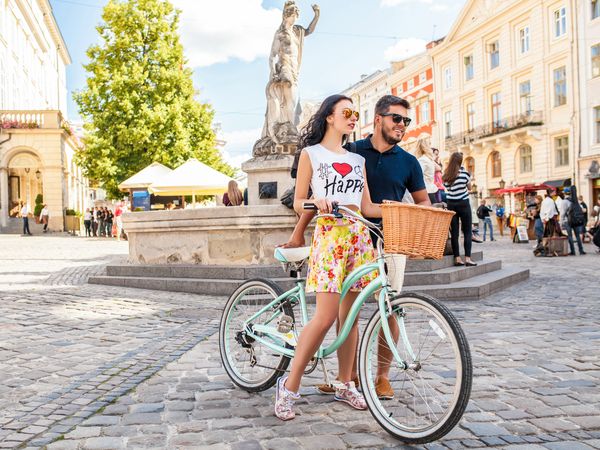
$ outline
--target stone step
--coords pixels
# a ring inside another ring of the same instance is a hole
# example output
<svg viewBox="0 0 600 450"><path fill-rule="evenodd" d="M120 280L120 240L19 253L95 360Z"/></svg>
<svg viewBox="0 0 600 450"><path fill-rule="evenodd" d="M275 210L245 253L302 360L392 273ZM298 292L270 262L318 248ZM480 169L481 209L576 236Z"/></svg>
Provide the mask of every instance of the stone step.
<svg viewBox="0 0 600 450"><path fill-rule="evenodd" d="M445 300L478 300L529 278L529 269L509 268L505 268L487 273L465 280L454 283L443 285L419 285L411 286L405 290L426 293L434 297Z"/></svg>
<svg viewBox="0 0 600 450"><path fill-rule="evenodd" d="M459 266L461 267L454 266L433 271L411 272L405 273L404 286L437 285L454 283L494 271L502 269L502 262L499 260L490 260L476 262L478 265L473 267Z"/></svg>
<svg viewBox="0 0 600 450"><path fill-rule="evenodd" d="M141 265L121 264L107 266L107 275L111 276L177 278L215 279L220 280L228 279L235 280L242 280L259 277L268 278L279 278L286 277L281 265L252 265L240 266L176 264L168 265ZM407 264L406 273L418 273L436 271L442 269L447 269L457 270L453 265L453 256L446 256L440 260L409 260ZM483 252L479 251L472 254L473 261L483 261Z"/></svg>
<svg viewBox="0 0 600 450"><path fill-rule="evenodd" d="M494 261L482 267L493 271L481 274L470 273L474 277L444 284L430 285L415 285L407 286L407 290L427 293L443 300L472 300L479 299L515 283L527 279L529 275L529 270L508 269L492 270L498 263ZM157 290L184 292L208 295L221 295L228 296L242 283L244 279L207 279L191 278L124 276L107 276L94 276L89 278L88 283ZM294 284L294 278L272 278L278 284L285 290L292 288ZM461 269L466 272L475 268Z"/></svg>

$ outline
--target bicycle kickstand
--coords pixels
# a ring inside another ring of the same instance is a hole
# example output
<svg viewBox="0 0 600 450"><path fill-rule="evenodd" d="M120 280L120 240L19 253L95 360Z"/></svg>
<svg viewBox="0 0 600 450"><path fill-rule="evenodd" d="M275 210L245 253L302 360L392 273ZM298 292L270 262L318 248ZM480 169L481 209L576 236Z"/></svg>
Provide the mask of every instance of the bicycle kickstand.
<svg viewBox="0 0 600 450"><path fill-rule="evenodd" d="M329 378L327 369L326 368L324 361L324 359L321 359L320 362L322 367L323 375L324 373L325 382L327 385L332 386L332 385Z"/></svg>

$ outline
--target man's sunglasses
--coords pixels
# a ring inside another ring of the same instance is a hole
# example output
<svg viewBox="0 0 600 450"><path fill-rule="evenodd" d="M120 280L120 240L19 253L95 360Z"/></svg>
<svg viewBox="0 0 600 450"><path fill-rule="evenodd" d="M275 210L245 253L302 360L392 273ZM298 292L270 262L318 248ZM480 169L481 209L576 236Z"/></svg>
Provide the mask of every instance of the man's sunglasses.
<svg viewBox="0 0 600 450"><path fill-rule="evenodd" d="M394 123L398 124L402 121L406 127L408 127L412 120L411 118L403 116L399 114L393 113L382 113L384 114L379 114L384 117L389 116L391 116Z"/></svg>
<svg viewBox="0 0 600 450"><path fill-rule="evenodd" d="M355 111L349 108L344 108L342 111L342 113L345 119L350 119L353 114L355 116L356 120L359 120L359 117L360 115L358 111Z"/></svg>

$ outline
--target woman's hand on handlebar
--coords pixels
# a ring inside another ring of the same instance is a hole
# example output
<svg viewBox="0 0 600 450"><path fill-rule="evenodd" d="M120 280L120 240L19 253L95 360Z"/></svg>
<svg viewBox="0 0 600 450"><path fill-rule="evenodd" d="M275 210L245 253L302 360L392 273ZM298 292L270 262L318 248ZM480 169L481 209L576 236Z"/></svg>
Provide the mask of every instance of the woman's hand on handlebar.
<svg viewBox="0 0 600 450"><path fill-rule="evenodd" d="M314 199L313 202L317 208L320 214L328 214L332 213L333 209L333 202L330 200L326 198L322 199Z"/></svg>

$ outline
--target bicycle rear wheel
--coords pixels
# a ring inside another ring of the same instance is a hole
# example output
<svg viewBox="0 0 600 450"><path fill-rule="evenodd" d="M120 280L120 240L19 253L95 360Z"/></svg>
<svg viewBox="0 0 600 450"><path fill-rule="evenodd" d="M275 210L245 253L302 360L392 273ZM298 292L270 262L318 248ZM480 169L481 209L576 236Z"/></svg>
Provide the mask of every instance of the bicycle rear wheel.
<svg viewBox="0 0 600 450"><path fill-rule="evenodd" d="M258 392L266 390L274 385L278 377L282 375L288 366L291 359L268 348L244 333L244 322L285 292L275 283L266 279L251 279L240 285L227 301L221 319L219 331L219 344L222 363L228 375L236 385L249 392ZM256 318L255 323L264 323L270 320L271 324L276 324L279 317L283 314L293 317L293 311L289 303L285 302L274 310L270 308L265 312Z"/></svg>
<svg viewBox="0 0 600 450"><path fill-rule="evenodd" d="M385 400L378 398L375 386L380 364L385 366L384 355L378 356L378 342L383 343L382 318L378 310L369 321L360 344L359 372L365 398L371 414L384 429L397 438L408 443L425 443L439 439L453 429L462 416L469 400L472 380L472 367L469 346L462 330L456 319L446 307L427 295L414 293L404 293L391 301L393 313L391 317L398 325L400 333L396 348L400 357L411 366L404 370L392 357L389 361L389 380L394 393L392 399Z"/></svg>

